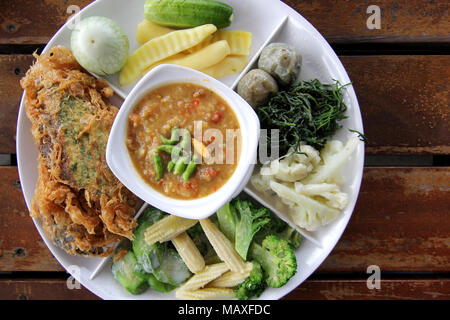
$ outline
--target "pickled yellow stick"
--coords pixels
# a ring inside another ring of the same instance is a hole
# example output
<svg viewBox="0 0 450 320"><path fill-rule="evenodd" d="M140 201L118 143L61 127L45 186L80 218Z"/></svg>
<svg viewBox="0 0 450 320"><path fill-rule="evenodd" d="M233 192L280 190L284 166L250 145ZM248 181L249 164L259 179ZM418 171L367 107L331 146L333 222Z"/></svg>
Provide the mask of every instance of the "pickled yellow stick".
<svg viewBox="0 0 450 320"><path fill-rule="evenodd" d="M203 219L199 221L209 241L215 250L220 259L226 263L229 269L235 272L245 272L245 264L240 255L235 250L233 245L225 235L208 219Z"/></svg>
<svg viewBox="0 0 450 320"><path fill-rule="evenodd" d="M202 72L209 75L214 78L218 79L227 76L237 73L241 72L245 68L248 63L248 58L245 56L228 56L217 64L205 69L199 70Z"/></svg>
<svg viewBox="0 0 450 320"><path fill-rule="evenodd" d="M202 69L207 68L223 60L226 56L230 54L230 48L226 40L222 40L214 43L196 52L189 54L185 54L181 53L169 58L160 61L152 65L144 71L145 73L157 66L164 63L171 64L179 65L187 67L198 70Z"/></svg>
<svg viewBox="0 0 450 320"><path fill-rule="evenodd" d="M189 29L174 31L162 36L150 40L135 51L129 56L125 65L121 71L119 77L120 86L129 85L136 81L145 69L157 62L171 56L183 51L198 44L218 29L213 24L209 24Z"/></svg>
<svg viewBox="0 0 450 320"><path fill-rule="evenodd" d="M136 39L139 45L145 44L146 42L150 40L177 30L166 27L157 24L145 19L140 23L139 23L136 34Z"/></svg>
<svg viewBox="0 0 450 320"><path fill-rule="evenodd" d="M214 41L226 40L230 46L231 50L231 55L242 55L246 56L250 54L250 50L252 41L252 33L244 31L226 30L222 29L213 34Z"/></svg>
<svg viewBox="0 0 450 320"><path fill-rule="evenodd" d="M223 40L227 41L230 47L231 52L229 53L232 55L246 56L250 54L250 50L252 42L252 35L250 32L242 31L227 30L221 29L216 32L212 35L207 38L197 45L186 50L187 52L191 53L199 50L215 42Z"/></svg>
<svg viewBox="0 0 450 320"><path fill-rule="evenodd" d="M205 268L205 262L203 257L199 251L197 247L193 241L185 231L171 240L176 249L188 268L192 273L197 273Z"/></svg>

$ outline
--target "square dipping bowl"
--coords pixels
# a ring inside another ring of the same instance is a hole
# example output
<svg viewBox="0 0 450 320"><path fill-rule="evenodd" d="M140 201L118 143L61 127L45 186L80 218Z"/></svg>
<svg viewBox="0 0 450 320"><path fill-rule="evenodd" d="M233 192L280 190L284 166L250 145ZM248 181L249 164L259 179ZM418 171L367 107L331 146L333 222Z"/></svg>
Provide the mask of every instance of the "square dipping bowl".
<svg viewBox="0 0 450 320"><path fill-rule="evenodd" d="M117 115L111 129L106 149L106 161L113 174L134 194L149 204L167 213L189 219L204 219L215 213L223 205L243 190L252 174L255 164L260 131L260 122L252 107L234 91L229 87L217 80L201 72L189 68L173 65L163 64L156 67L145 75L136 85L126 98ZM201 198L187 200L171 198L157 191L144 180L134 166L126 144L128 127L128 119L130 114L139 102L150 92L162 86L174 83L189 83L196 84L209 89L220 96L234 112L239 123L241 134L240 156L234 172L224 185L213 193Z"/></svg>

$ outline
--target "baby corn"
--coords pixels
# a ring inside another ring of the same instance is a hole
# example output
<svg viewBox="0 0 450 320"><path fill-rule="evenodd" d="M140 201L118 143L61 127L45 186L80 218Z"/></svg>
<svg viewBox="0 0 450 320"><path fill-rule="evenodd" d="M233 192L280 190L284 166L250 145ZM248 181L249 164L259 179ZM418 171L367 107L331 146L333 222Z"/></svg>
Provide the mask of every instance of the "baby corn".
<svg viewBox="0 0 450 320"><path fill-rule="evenodd" d="M241 273L245 272L245 264L239 254L235 250L233 245L223 233L208 219L203 219L199 221L209 241L215 250L220 259L226 263L230 270Z"/></svg>
<svg viewBox="0 0 450 320"><path fill-rule="evenodd" d="M169 215L151 226L145 231L145 241L150 245L157 242L163 242L171 240L179 235L194 225L199 221L197 220L187 219L172 215Z"/></svg>
<svg viewBox="0 0 450 320"><path fill-rule="evenodd" d="M205 262L203 257L193 241L186 232L184 232L171 240L173 244L186 265L192 273L197 273L205 268Z"/></svg>

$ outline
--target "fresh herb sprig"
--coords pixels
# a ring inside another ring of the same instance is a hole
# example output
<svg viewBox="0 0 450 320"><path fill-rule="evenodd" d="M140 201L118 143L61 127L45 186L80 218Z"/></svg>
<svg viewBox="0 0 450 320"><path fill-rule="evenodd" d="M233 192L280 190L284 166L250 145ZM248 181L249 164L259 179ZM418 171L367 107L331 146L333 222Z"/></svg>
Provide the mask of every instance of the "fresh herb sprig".
<svg viewBox="0 0 450 320"><path fill-rule="evenodd" d="M328 138L333 135L342 126L339 122L348 117L344 115L347 108L343 100L343 88L347 85L342 85L337 81L331 84L323 84L317 79L314 80L301 82L285 91L280 91L272 96L267 104L258 108L257 112L261 122L261 127L267 129L279 129L279 144L280 154L286 154L291 146L296 151L302 142L310 145L319 150L323 148ZM268 145L271 145L271 136L267 135Z"/></svg>

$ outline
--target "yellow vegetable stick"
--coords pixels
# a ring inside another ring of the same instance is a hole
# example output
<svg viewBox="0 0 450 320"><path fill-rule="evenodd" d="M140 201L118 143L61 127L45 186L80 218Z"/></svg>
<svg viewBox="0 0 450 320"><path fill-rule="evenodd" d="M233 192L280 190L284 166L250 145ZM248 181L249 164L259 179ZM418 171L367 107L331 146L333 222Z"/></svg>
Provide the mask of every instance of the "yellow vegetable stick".
<svg viewBox="0 0 450 320"><path fill-rule="evenodd" d="M174 64L183 66L198 70L202 69L207 68L223 60L226 56L230 54L230 48L226 40L222 40L214 43L196 52L189 54L185 54L181 53L167 59L158 62L152 65L144 71L145 73L152 69L158 65L165 63L170 64Z"/></svg>
<svg viewBox="0 0 450 320"><path fill-rule="evenodd" d="M237 272L229 271L225 273L218 278L207 284L208 287L225 288L230 288L235 287L245 280L250 274L253 268L253 264L250 262L246 262L245 265L245 272Z"/></svg>
<svg viewBox="0 0 450 320"><path fill-rule="evenodd" d="M194 291L186 290L176 290L176 296L178 299L189 300L229 300L235 298L235 294L233 289L225 288L203 288L205 289L192 290Z"/></svg>
<svg viewBox="0 0 450 320"><path fill-rule="evenodd" d="M250 32L242 31L226 30L222 29L214 33L213 37L215 41L222 40L226 40L230 46L232 55L242 55L246 56L250 54L250 50L252 41L252 35Z"/></svg>
<svg viewBox="0 0 450 320"><path fill-rule="evenodd" d="M194 52L203 48L215 42L223 40L227 41L230 47L231 55L241 55L246 56L250 54L250 50L252 41L252 35L250 32L242 31L227 30L221 29L216 32L212 35L208 37L199 44L194 47L185 50L190 53Z"/></svg>
<svg viewBox="0 0 450 320"><path fill-rule="evenodd" d="M125 65L120 73L119 80L120 85L122 86L131 84L137 80L144 70L153 64L159 61L183 51L198 44L211 34L215 32L217 29L213 24L209 24L189 29L175 31L148 41L129 56Z"/></svg>
<svg viewBox="0 0 450 320"><path fill-rule="evenodd" d="M248 63L248 58L245 56L228 56L217 64L205 69L199 70L202 72L209 75L214 78L218 79L227 76L237 73L241 72L245 68Z"/></svg>
<svg viewBox="0 0 450 320"><path fill-rule="evenodd" d="M176 249L188 268L192 273L197 273L202 270L203 270L205 266L205 262L203 257L199 251L197 247L193 241L185 231L171 240Z"/></svg>
<svg viewBox="0 0 450 320"><path fill-rule="evenodd" d="M206 235L209 241L213 247L220 259L226 263L229 269L235 272L245 272L245 264L240 255L236 251L233 245L230 241L208 218L200 220L202 228Z"/></svg>
<svg viewBox="0 0 450 320"><path fill-rule="evenodd" d="M154 38L164 35L173 31L175 31L175 29L168 28L157 24L152 22L148 20L143 20L138 26L136 34L136 39L139 45L141 45Z"/></svg>
<svg viewBox="0 0 450 320"><path fill-rule="evenodd" d="M144 234L145 241L150 245L158 241L162 242L170 240L174 238L196 224L198 220L187 219L180 217L172 215L168 215L154 224L147 228Z"/></svg>
<svg viewBox="0 0 450 320"><path fill-rule="evenodd" d="M221 276L221 275L229 270L228 266L224 263L218 263L216 264L208 265L201 271L194 275L178 289L180 290L190 290L188 291L196 290L203 287L210 282L215 279Z"/></svg>

